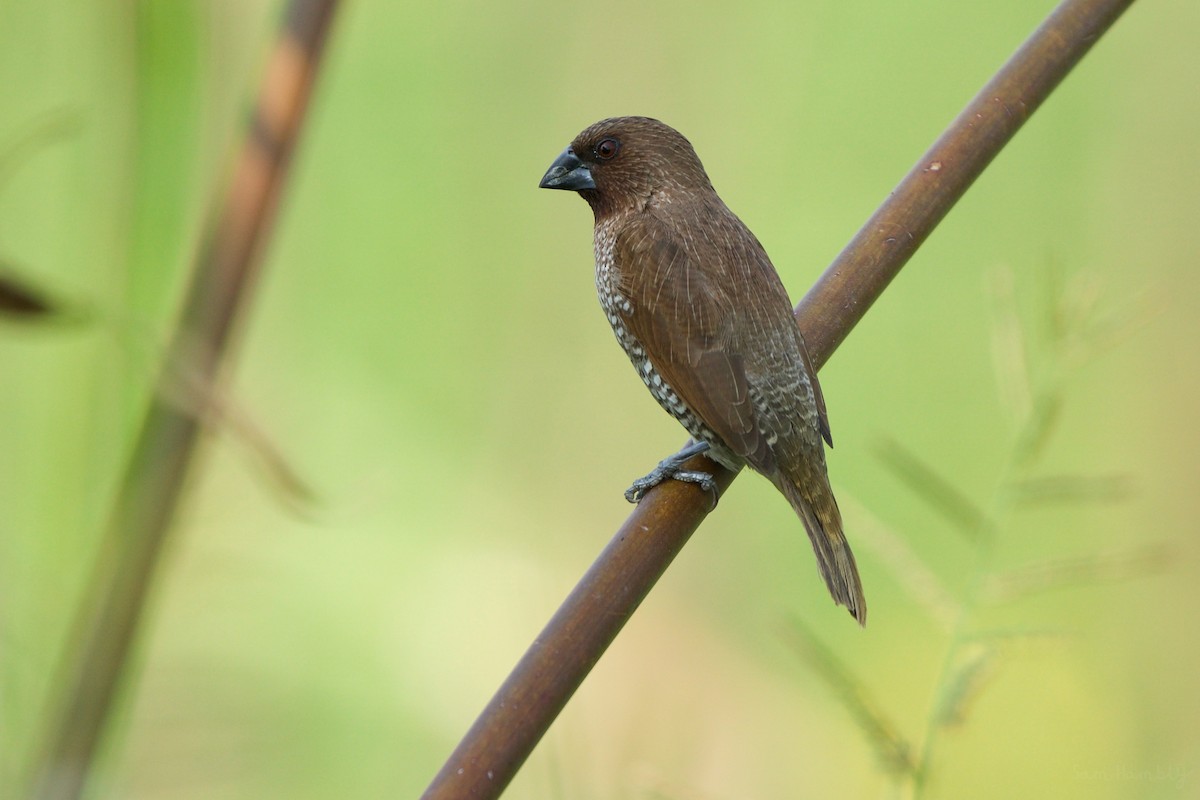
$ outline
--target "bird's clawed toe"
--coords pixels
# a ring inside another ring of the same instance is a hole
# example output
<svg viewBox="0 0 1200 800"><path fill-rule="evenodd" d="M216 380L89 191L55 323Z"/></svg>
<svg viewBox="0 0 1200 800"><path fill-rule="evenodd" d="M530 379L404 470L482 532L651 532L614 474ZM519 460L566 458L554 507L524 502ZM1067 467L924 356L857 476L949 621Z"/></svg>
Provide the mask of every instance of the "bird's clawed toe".
<svg viewBox="0 0 1200 800"><path fill-rule="evenodd" d="M693 444L678 453L662 461L648 474L634 481L624 494L628 502L636 504L653 488L664 481L672 479L695 484L712 495L712 507L715 508L719 496L716 482L712 474L695 470L682 470L682 464L692 456L707 449L707 445L700 446Z"/></svg>

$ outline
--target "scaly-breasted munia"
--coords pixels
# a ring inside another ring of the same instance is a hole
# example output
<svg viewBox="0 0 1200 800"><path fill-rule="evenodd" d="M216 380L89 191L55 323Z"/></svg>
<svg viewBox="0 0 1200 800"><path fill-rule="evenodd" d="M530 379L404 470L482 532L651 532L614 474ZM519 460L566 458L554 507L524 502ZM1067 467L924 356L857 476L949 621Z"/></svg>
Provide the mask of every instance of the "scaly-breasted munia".
<svg viewBox="0 0 1200 800"><path fill-rule="evenodd" d="M635 484L626 495L635 502L653 485L669 477L712 486L709 474L680 469L686 458L704 451L719 464L734 471L746 464L769 479L786 496L808 532L822 577L834 599L865 625L866 605L854 558L844 535L840 514L829 483L822 440L832 444L823 397L786 292L761 243L719 198L690 142L670 126L646 117L623 117L600 121L581 132L546 172L539 186L577 191L590 205L595 215L594 247L598 296L617 339L656 400L689 431L695 442Z"/></svg>

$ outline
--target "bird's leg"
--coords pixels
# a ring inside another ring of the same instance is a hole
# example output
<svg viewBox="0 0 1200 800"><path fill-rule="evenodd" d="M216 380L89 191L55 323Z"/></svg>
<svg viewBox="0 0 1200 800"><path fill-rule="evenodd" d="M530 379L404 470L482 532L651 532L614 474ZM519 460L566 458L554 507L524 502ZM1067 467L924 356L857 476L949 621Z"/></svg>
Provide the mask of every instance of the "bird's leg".
<svg viewBox="0 0 1200 800"><path fill-rule="evenodd" d="M628 502L636 504L644 497L649 490L666 480L673 479L697 484L707 492L712 494L715 508L717 496L717 488L713 475L706 472L681 470L683 463L694 456L709 451L709 443L693 440L677 453L661 461L652 472L634 481L624 494Z"/></svg>

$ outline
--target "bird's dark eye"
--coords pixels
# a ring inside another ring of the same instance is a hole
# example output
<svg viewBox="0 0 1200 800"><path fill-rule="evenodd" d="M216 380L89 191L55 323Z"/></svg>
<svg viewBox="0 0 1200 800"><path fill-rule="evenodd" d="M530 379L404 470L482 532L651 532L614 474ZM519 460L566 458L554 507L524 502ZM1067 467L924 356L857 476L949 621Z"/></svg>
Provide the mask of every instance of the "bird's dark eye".
<svg viewBox="0 0 1200 800"><path fill-rule="evenodd" d="M605 138L598 143L595 148L595 155L602 160L608 160L614 157L618 152L620 148L620 142L614 138Z"/></svg>

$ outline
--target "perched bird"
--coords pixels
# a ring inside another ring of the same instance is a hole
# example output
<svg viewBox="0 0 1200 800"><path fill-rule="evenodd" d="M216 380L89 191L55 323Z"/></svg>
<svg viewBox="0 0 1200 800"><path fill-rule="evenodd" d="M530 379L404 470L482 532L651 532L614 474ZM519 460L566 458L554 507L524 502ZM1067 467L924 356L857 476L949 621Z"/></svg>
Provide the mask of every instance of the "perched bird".
<svg viewBox="0 0 1200 800"><path fill-rule="evenodd" d="M823 397L785 290L761 243L718 196L690 142L673 128L648 117L624 117L601 120L580 133L547 170L539 187L577 191L595 212L594 245L597 294L616 337L656 400L688 430L694 441L631 487L625 496L635 503L655 484L672 477L714 489L710 474L681 469L683 462L701 451L732 471L746 464L769 479L784 494L808 531L821 575L834 599L865 625L866 605L857 569L828 479L822 439L832 445Z"/></svg>

